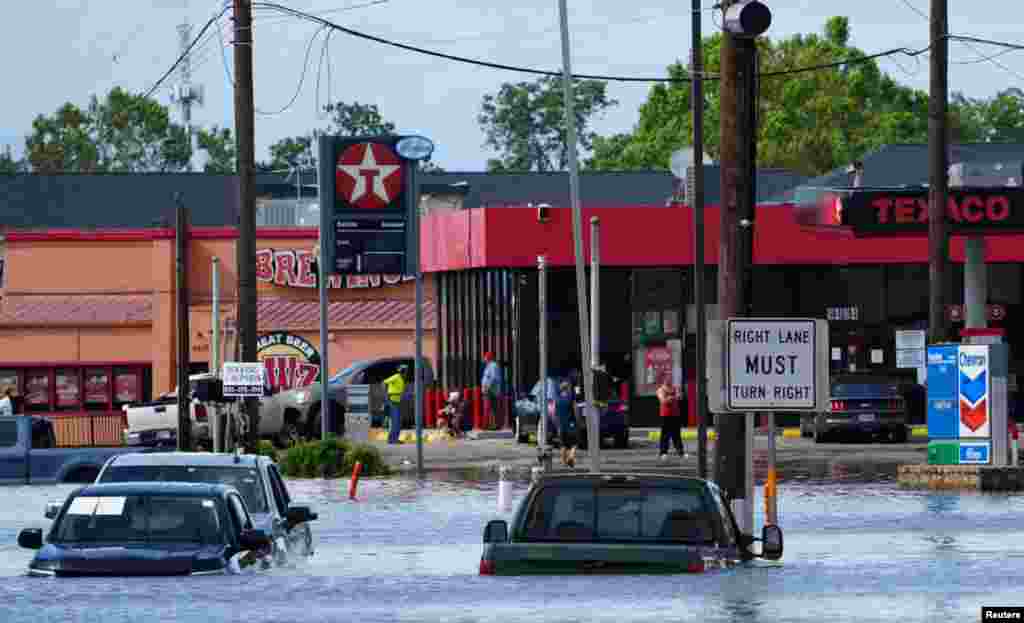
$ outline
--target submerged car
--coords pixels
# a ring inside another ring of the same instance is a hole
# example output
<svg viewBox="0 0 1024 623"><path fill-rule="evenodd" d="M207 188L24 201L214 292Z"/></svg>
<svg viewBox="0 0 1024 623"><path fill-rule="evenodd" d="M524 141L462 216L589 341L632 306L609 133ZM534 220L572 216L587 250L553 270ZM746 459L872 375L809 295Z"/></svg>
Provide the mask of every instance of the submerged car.
<svg viewBox="0 0 1024 623"><path fill-rule="evenodd" d="M18 545L38 551L29 565L29 576L108 576L221 574L270 567L271 536L261 530L257 530L241 496L233 487L222 485L175 483L130 483L87 486L72 493L65 502L45 539L41 528L25 529L19 534Z"/></svg>
<svg viewBox="0 0 1024 623"><path fill-rule="evenodd" d="M515 514L510 527L505 520L493 520L486 525L483 536L484 546L479 568L480 575L566 574L601 573L629 574L702 572L709 567L727 567L756 557L777 561L783 554L782 530L777 526L764 526L760 540L741 533L724 496L715 484L701 479L668 475L614 474L544 474L533 484ZM753 552L752 544L761 541L761 552Z"/></svg>
<svg viewBox="0 0 1024 623"><path fill-rule="evenodd" d="M162 481L191 482L231 485L241 494L257 528L272 536L274 555L277 559L309 557L315 552L309 523L319 517L307 506L293 504L290 494L277 466L268 456L252 455L176 452L127 454L109 459L97 478L97 483L158 482ZM48 516L55 512L52 504L47 510Z"/></svg>

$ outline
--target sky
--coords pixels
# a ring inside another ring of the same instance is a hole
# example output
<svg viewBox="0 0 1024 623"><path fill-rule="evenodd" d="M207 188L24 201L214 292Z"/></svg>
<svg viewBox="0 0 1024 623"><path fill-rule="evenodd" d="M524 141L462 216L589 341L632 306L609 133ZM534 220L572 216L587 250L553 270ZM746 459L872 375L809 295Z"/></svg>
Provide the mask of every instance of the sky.
<svg viewBox="0 0 1024 623"><path fill-rule="evenodd" d="M449 170L483 171L489 152L477 120L483 95L497 92L502 83L534 79L526 74L469 66L398 50L336 32L321 66L321 37L311 53L302 87L293 105L288 106L302 77L307 45L317 26L266 10L258 10L254 26L254 87L256 114L256 160L268 160L268 146L283 137L303 134L328 123L317 107L335 100L376 104L401 132L419 132L435 140L434 162ZM180 55L178 25L189 19L195 34L223 5L223 0L47 0L6 4L0 34L10 57L5 70L6 95L0 101L0 148L7 143L19 155L36 114L51 113L68 100L84 107L92 94L106 94L114 85L137 92L149 89ZM561 71L557 0L429 0L347 0L277 0L283 5L313 13L368 34L447 53L508 64ZM574 73L663 76L668 63L688 58L691 45L690 0L568 0ZM765 0L773 12L772 39L820 31L828 17L842 14L850 19L852 44L869 53L900 47L921 48L928 43L927 15L929 0ZM228 19L221 20L224 36L213 37L193 53L193 84L203 85L206 101L192 112L195 124L233 127L232 48L220 46L230 40ZM1024 52L1010 52L993 61L971 62L1000 49L950 43L950 90L985 98L1006 87L1024 87ZM1012 0L949 0L950 33L1024 43L1018 24L1019 2ZM603 135L631 130L651 85L642 83L612 83L607 92L620 104L594 121L594 129ZM903 84L927 90L927 55L916 60L900 56L880 61L881 68ZM716 29L717 11L703 11L704 34ZM154 96L169 106L171 81Z"/></svg>

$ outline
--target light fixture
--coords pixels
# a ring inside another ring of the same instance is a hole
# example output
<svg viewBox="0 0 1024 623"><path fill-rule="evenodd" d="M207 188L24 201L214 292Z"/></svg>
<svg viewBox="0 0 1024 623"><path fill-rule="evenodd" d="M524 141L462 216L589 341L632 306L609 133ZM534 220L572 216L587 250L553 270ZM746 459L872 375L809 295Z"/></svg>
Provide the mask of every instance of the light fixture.
<svg viewBox="0 0 1024 623"><path fill-rule="evenodd" d="M397 143L396 150L401 157L410 160L424 160L430 157L434 149L434 143L427 138L422 136L414 135L402 138Z"/></svg>
<svg viewBox="0 0 1024 623"><path fill-rule="evenodd" d="M739 37L756 37L761 35L770 27L772 18L771 12L766 5L756 0L745 0L732 5L726 10L724 18L724 29L733 35Z"/></svg>

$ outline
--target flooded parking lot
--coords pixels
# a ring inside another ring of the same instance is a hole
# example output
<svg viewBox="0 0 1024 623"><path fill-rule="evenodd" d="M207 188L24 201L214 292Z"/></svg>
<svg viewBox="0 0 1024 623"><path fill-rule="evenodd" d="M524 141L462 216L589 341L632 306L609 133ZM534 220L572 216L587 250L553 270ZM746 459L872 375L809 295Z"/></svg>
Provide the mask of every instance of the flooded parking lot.
<svg viewBox="0 0 1024 623"><path fill-rule="evenodd" d="M682 576L478 577L482 529L487 520L497 516L497 482L468 480L452 472L421 481L409 478L361 481L358 503L347 500L347 481L291 481L294 497L312 503L321 516L314 527L318 553L310 562L264 575L178 578L73 579L28 578L23 575L32 552L16 548L16 533L23 527L47 527L42 514L45 501L64 497L73 487L5 487L0 521L0 621L74 620L110 623L141 620L211 621L496 621L889 621L978 620L981 605L1024 605L1019 579L1024 573L1024 496L901 490L889 477L846 469L793 473L780 485L779 516L786 538L785 558L780 564L755 563L734 569ZM515 496L525 493L527 482L516 482Z"/></svg>

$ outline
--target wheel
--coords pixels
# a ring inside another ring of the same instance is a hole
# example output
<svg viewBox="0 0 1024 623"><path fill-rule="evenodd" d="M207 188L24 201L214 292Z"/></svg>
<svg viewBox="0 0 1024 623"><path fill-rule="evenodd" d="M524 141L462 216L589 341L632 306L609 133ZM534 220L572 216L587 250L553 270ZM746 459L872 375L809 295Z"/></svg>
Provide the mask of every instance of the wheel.
<svg viewBox="0 0 1024 623"><path fill-rule="evenodd" d="M625 429L616 435L615 440L615 447L619 449L628 449L629 445L629 430Z"/></svg>
<svg viewBox="0 0 1024 623"><path fill-rule="evenodd" d="M287 448L302 441L303 439L298 422L298 414L293 412L289 412L285 416L283 425L275 440L279 448Z"/></svg>

